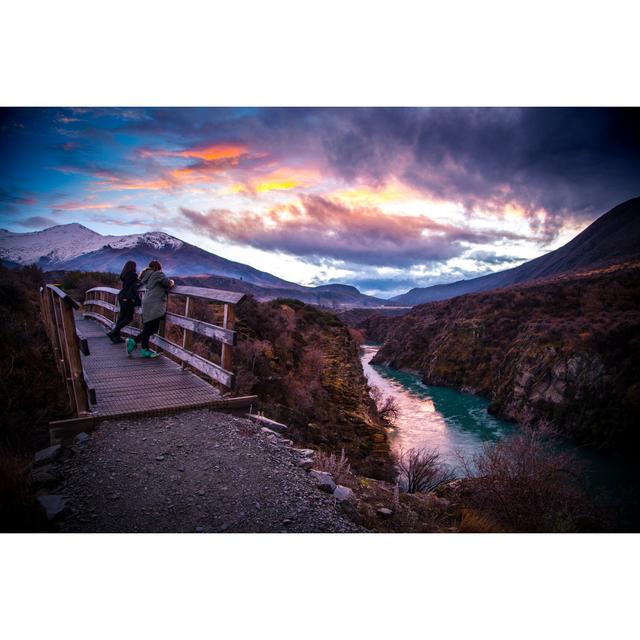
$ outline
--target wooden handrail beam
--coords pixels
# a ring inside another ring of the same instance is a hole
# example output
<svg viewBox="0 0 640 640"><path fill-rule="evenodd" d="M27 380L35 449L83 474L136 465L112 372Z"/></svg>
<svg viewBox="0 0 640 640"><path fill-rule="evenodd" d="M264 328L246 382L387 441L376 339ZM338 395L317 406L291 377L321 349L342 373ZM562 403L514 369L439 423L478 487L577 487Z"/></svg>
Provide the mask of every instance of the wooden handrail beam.
<svg viewBox="0 0 640 640"><path fill-rule="evenodd" d="M47 284L46 286L49 290L57 295L60 299L68 301L72 305L74 309L79 309L81 305L65 292L56 286L52 284Z"/></svg>
<svg viewBox="0 0 640 640"><path fill-rule="evenodd" d="M119 311L119 306L99 299L89 299L84 301L84 305L93 305L101 307L109 310L115 312Z"/></svg>
<svg viewBox="0 0 640 640"><path fill-rule="evenodd" d="M243 300L247 295L243 293L213 289L202 287L198 287L178 285L169 290L169 295L174 295L187 296L224 304L237 304ZM110 287L96 287L89 290L85 293L98 292L108 293L116 295L120 292L118 289ZM143 294L145 290L143 286L140 290Z"/></svg>
<svg viewBox="0 0 640 640"><path fill-rule="evenodd" d="M237 343L237 333L219 326L192 318L168 312L166 316L167 321L175 325L192 332L207 337L215 339L224 344L235 346Z"/></svg>

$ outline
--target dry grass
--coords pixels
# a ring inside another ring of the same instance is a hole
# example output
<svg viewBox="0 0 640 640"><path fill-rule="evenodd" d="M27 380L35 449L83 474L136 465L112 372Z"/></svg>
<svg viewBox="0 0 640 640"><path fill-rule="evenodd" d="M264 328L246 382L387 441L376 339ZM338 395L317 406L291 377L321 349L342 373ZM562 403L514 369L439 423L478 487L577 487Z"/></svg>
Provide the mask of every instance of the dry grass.
<svg viewBox="0 0 640 640"><path fill-rule="evenodd" d="M337 484L344 484L350 481L353 477L350 464L343 448L339 457L332 453L328 454L321 451L317 451L314 461L314 468L321 471L325 471L331 473L334 479Z"/></svg>
<svg viewBox="0 0 640 640"><path fill-rule="evenodd" d="M462 510L462 517L458 529L462 533L496 533L504 531L485 516L471 509L466 508Z"/></svg>

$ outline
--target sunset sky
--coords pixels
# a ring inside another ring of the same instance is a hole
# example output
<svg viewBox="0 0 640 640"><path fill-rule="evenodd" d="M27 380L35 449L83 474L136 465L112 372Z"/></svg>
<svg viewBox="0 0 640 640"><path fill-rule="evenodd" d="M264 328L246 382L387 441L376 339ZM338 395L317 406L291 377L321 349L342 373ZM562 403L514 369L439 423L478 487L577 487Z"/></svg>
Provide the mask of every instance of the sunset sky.
<svg viewBox="0 0 640 640"><path fill-rule="evenodd" d="M562 245L610 207L640 193L640 127L638 110L596 109L398 109L120 108L52 108L44 109L0 109L0 228L24 232L75 221L104 234L128 234L159 229L217 254L303 284L348 283L367 293L387 297L411 288L472 277L513 266Z"/></svg>

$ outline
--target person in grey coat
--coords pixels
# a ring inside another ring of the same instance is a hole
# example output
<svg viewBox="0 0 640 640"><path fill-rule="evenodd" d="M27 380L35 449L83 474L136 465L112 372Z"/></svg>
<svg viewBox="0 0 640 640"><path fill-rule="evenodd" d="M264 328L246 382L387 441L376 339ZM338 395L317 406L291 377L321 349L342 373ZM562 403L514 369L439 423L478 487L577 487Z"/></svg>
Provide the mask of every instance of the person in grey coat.
<svg viewBox="0 0 640 640"><path fill-rule="evenodd" d="M140 282L146 289L142 301L142 310L143 328L142 332L133 338L128 338L126 346L129 357L141 342L142 348L140 354L141 358L153 358L159 356L157 352L149 349L149 338L158 331L160 324L166 313L167 307L168 291L176 284L173 280L166 277L162 270L161 264L156 260L152 260L149 265L140 275Z"/></svg>

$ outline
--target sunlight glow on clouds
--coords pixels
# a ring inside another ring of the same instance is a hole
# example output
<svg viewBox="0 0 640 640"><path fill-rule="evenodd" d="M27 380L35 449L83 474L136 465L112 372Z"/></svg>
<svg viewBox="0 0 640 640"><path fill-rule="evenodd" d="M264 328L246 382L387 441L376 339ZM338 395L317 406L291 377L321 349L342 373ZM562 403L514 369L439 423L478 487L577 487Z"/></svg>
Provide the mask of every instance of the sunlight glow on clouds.
<svg viewBox="0 0 640 640"><path fill-rule="evenodd" d="M605 109L4 109L0 110L0 226L21 232L74 221L113 235L160 229L221 255L300 283L344 282L383 295L508 268L562 245L612 205L638 194L640 170L637 142L630 133L637 111Z"/></svg>

